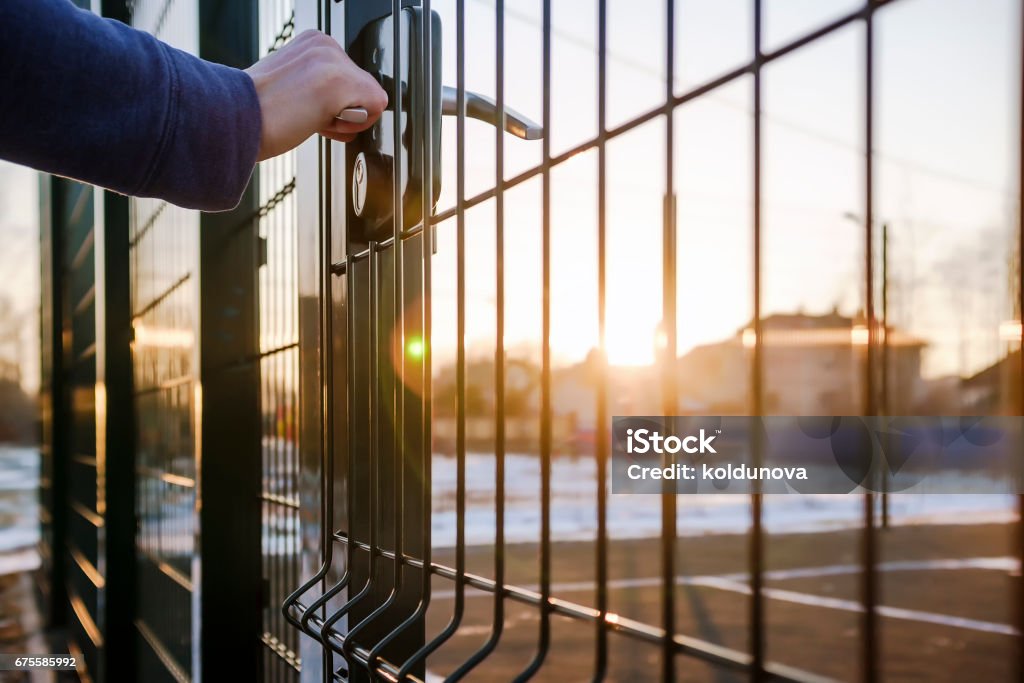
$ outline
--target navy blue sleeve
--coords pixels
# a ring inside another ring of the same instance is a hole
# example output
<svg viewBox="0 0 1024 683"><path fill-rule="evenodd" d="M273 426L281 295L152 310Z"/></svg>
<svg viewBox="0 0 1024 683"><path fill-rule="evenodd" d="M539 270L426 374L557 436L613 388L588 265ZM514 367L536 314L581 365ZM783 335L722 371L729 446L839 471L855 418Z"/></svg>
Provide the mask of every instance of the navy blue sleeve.
<svg viewBox="0 0 1024 683"><path fill-rule="evenodd" d="M257 161L262 116L252 80L244 71L210 63L170 47L146 33L76 8L67 0L0 0L0 158L135 196L158 197L184 207L213 211L236 207Z"/></svg>

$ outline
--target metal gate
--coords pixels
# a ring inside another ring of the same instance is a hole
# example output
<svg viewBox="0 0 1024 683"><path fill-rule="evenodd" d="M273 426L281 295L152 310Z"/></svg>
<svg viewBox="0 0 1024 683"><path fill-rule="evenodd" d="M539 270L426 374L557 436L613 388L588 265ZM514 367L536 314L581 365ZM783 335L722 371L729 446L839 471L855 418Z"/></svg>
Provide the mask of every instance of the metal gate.
<svg viewBox="0 0 1024 683"><path fill-rule="evenodd" d="M130 254L135 408L137 427L136 471L137 561L137 610L135 621L138 672L156 680L189 681L197 667L199 642L197 630L199 541L198 494L201 410L199 384L199 215L154 199L131 200ZM198 7L174 1L137 3L132 7L132 24L183 50L199 53Z"/></svg>
<svg viewBox="0 0 1024 683"><path fill-rule="evenodd" d="M48 627L67 630L68 647L79 656L82 680L219 681L229 672L241 680L289 681L299 678L298 633L287 628L278 607L299 577L298 358L298 276L294 154L263 164L235 211L205 215L151 199L132 199L56 177L42 182L43 475L41 479L42 581ZM244 68L289 40L294 32L293 2L270 0L256 4L207 0L95 1L76 4L151 33L175 47L223 64Z"/></svg>
<svg viewBox="0 0 1024 683"><path fill-rule="evenodd" d="M132 639L130 615L133 595L125 587L131 584L133 569L132 423L130 407L130 359L128 349L128 265L124 245L127 240L127 199L65 178L42 177L40 184L42 279L41 303L42 321L42 475L40 479L42 579L40 583L48 627L66 630L68 650L78 656L82 678L104 680L116 666L117 653L127 650ZM102 2L77 1L78 6L100 13ZM130 650L119 660L131 667ZM123 18L117 8L106 7L111 14Z"/></svg>
<svg viewBox="0 0 1024 683"><path fill-rule="evenodd" d="M299 552L298 367L298 275L295 152L261 163L259 178L259 229L260 249L265 258L261 260L259 282L260 393L262 436L262 575L266 585L262 619L263 681L298 681L300 669L298 634L287 627L278 608L299 575ZM259 3L259 46L264 53L272 52L286 43L295 33L294 1L275 0Z"/></svg>
<svg viewBox="0 0 1024 683"><path fill-rule="evenodd" d="M297 681L300 668L296 633L285 629L278 606L298 574L297 357L297 275L294 155L285 155L260 165L238 208L223 214L199 214L155 200L132 199L130 236L135 407L138 425L137 472L137 677L141 680L219 680L229 673L244 680ZM253 3L162 1L132 3L131 22L176 47L220 63L243 68L287 42L294 34L293 2L277 0Z"/></svg>
<svg viewBox="0 0 1024 683"><path fill-rule="evenodd" d="M679 606L689 598L684 577L693 563L678 532L677 496L659 496L660 535L652 562L654 602L633 619L612 604L612 513L608 486L610 395L615 386L606 351L622 335L609 316L609 269L621 267L661 272L640 295L661 302L649 412L680 415L679 336L689 323L680 316L680 300L692 286L680 266L680 136L688 132L679 118L724 91L743 88L747 117L737 132L748 137L751 157L735 180L751 208L742 259L749 259L749 325L735 340L743 361L727 375L750 389L735 413L759 415L779 411L776 379L765 365L778 319L768 315L761 265L767 261L763 212L765 72L840 37L854 47L860 143L851 145L861 189L851 216L856 225L861 317L844 334L863 334L850 410L867 415L898 409L890 383L884 240L878 206L876 23L903 0L823 3L819 16L764 37L770 4L757 0L729 5L746 17L749 39L737 51L746 57L688 79L680 62L680 32L690 36L676 1L629 5L660 17L661 31L630 54L657 51L656 87L625 103L621 81L610 91L610 62L630 60L621 53L630 11L625 3L597 0L593 3L353 0L317 3L297 23L329 32L388 90L391 106L371 132L344 147L322 140L300 152L298 175L315 187L300 204L299 261L312 270L299 279L303 398L304 510L319 509L320 548L306 538L306 579L282 605L285 618L315 642L303 660L308 680L425 680L429 670L454 681L472 675L488 680L641 678L671 680L702 674L717 680L822 680L819 674L772 661L764 590L767 540L762 496L749 498L749 532L741 544L749 579L739 646L679 632ZM581 451L594 465L596 524L582 556L553 544L553 451L561 446L561 417L555 414L552 300L565 285L555 274L581 259L592 259L593 273L576 302L594 308L595 351L587 360L594 440ZM860 565L855 641L844 648L855 675L869 682L880 678L879 500L865 495L855 554ZM505 541L509 487L510 443L532 438L539 455L532 494L538 513L527 561ZM609 215L632 174L644 172L651 202L637 209L637 220L660 220L660 240L644 242L643 260L619 266L630 246L609 233ZM578 210L595 232L593 253L574 253L554 238L553 204L575 184L593 183L593 205ZM522 288L535 295L539 366L534 377L515 368L506 339L516 335L506 309ZM553 12L575 12L594 28L592 74L558 74L552 44L584 40L555 26ZM556 148L552 136L554 83L593 77L592 101L574 103L582 127L594 130ZM437 554L432 522L443 513L432 506L434 450L446 439L455 455L445 475L454 481L451 548ZM493 362L477 362L469 356L467 304L479 287L492 291ZM536 67L535 122L510 109L505 74L523 63ZM1020 414L1020 326L1010 330L1006 378L990 410ZM486 555L467 545L467 500L493 495ZM489 419L492 462L486 476L467 477L467 444ZM536 207L531 247L509 252L508 216L530 202ZM493 64L493 100L466 91L467 61ZM467 628L470 597L489 601L491 620L473 623L476 646L452 645ZM1020 239L1015 229L1011 246L1018 264L1010 279L1007 317L1021 318ZM557 586L552 576L571 562L589 564L585 590ZM454 346L453 376L437 387L436 340L441 336ZM520 382L536 388L534 431L520 429ZM640 168L616 168L615 160L622 145L649 145ZM492 148L467 134L469 118L488 122L509 134L496 134ZM467 243L486 233L493 259L484 266L467 260ZM480 418L469 380L489 374L483 386L493 397L490 411ZM506 21L532 23L531 41L506 44ZM509 645L509 623L529 621L533 643ZM450 266L440 298L434 260L447 249ZM493 182L482 181L476 157L493 159ZM575 650L571 666L561 655Z"/></svg>

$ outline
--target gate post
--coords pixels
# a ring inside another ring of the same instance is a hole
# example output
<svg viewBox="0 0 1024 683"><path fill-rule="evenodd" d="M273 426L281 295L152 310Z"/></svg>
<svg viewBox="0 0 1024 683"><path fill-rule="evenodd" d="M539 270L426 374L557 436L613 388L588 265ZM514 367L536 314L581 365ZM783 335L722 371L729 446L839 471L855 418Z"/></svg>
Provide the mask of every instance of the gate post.
<svg viewBox="0 0 1024 683"><path fill-rule="evenodd" d="M261 618L264 596L261 560L261 426L257 275L260 263L255 173L236 210L201 215L199 237L199 301L202 398L197 500L199 527L198 623L201 655L198 672L203 681L260 680ZM232 3L219 0L199 0L199 55L205 59L244 69L258 58L257 29L259 6L255 3Z"/></svg>

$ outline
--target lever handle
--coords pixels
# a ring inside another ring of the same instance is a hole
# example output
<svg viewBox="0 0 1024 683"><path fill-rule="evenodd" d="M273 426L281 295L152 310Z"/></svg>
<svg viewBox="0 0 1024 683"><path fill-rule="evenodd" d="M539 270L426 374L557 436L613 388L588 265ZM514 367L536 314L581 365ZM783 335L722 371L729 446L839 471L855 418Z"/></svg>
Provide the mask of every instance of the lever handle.
<svg viewBox="0 0 1024 683"><path fill-rule="evenodd" d="M505 131L524 140L538 140L544 137L543 127L515 110L505 107ZM466 116L497 126L498 110L495 102L488 97L471 91L465 91ZM441 89L441 115L455 116L458 114L458 89L444 85ZM388 74L377 74L377 80L389 95L389 100L393 99L394 81ZM336 118L361 124L365 119L355 121L355 116L362 112L362 108L344 109ZM403 81L400 96L404 102L406 95L407 85ZM393 109L393 102L389 101L388 109Z"/></svg>
<svg viewBox="0 0 1024 683"><path fill-rule="evenodd" d="M524 140L538 140L543 138L544 132L543 127L521 114L506 106L505 111L505 131ZM466 116L497 126L499 117L497 107L494 101L487 97L471 91L465 91L465 98ZM448 86L442 86L442 114L453 116L458 115L458 89Z"/></svg>

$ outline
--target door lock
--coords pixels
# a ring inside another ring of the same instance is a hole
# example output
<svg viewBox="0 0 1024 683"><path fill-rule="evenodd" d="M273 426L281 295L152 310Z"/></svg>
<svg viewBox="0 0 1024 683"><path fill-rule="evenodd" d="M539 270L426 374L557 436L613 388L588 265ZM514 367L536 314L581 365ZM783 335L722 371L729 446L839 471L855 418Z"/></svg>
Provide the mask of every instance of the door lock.
<svg viewBox="0 0 1024 683"><path fill-rule="evenodd" d="M346 159L351 178L348 222L350 240L359 243L384 239L392 233L390 223L393 217L395 158L400 158L403 229L414 227L422 221L424 208L432 212L441 190L441 115L458 115L457 89L441 85L441 24L439 15L431 10L431 46L423 45L423 22L427 20L422 8L411 2L400 11L401 61L400 87L396 90L394 82L394 27L390 1L369 0L362 3L346 2L346 48L354 62L374 76L389 95L388 107L377 122L346 146ZM493 99L468 91L464 94L465 116L499 126L501 117ZM543 127L507 107L504 113L504 131L522 139L537 140L543 137ZM358 123L366 121L366 109L353 106L338 113L337 119ZM430 142L432 187L424 188L424 156L429 135ZM424 83L423 60L428 53L430 58L429 82ZM399 146L395 148L394 126L399 126Z"/></svg>

